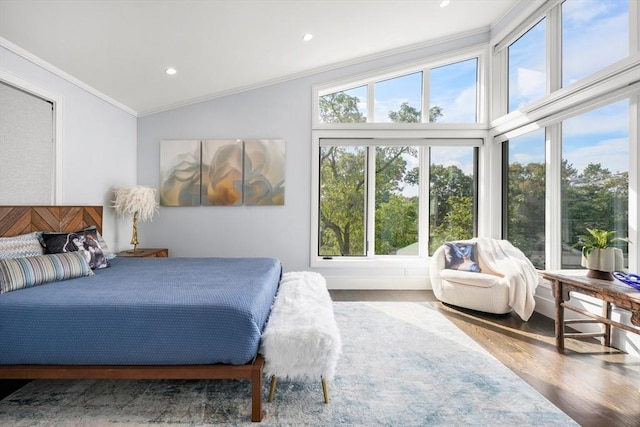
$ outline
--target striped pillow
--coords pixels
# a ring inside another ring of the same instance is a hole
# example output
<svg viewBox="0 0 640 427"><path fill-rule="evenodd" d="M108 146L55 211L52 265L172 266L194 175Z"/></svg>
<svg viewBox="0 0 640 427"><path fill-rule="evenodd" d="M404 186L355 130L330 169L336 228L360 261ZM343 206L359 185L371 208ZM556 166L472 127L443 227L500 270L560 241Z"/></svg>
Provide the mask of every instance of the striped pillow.
<svg viewBox="0 0 640 427"><path fill-rule="evenodd" d="M31 233L10 237L0 237L0 259L7 259L36 256L45 254L39 239L41 232L33 232Z"/></svg>
<svg viewBox="0 0 640 427"><path fill-rule="evenodd" d="M90 276L94 274L83 255L78 252L68 252L70 253L50 254L38 256L9 259L0 259L0 294L5 293L46 283L84 276Z"/></svg>

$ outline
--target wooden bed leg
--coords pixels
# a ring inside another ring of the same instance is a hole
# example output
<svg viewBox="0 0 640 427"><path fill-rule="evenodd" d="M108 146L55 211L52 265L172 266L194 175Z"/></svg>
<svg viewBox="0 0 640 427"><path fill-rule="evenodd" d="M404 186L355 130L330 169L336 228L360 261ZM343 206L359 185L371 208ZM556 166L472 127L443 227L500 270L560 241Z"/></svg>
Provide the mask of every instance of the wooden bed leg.
<svg viewBox="0 0 640 427"><path fill-rule="evenodd" d="M329 403L329 399L328 388L327 383L325 378L322 378L322 384L324 399L324 403L327 404Z"/></svg>
<svg viewBox="0 0 640 427"><path fill-rule="evenodd" d="M273 400L275 393L277 382L277 378L274 374L271 378L270 390L268 398L268 402L272 404Z"/></svg>
<svg viewBox="0 0 640 427"><path fill-rule="evenodd" d="M262 355L258 354L255 359L252 367L251 374L252 402L252 413L251 418L252 422L258 422L262 421L262 378L264 363L264 359Z"/></svg>

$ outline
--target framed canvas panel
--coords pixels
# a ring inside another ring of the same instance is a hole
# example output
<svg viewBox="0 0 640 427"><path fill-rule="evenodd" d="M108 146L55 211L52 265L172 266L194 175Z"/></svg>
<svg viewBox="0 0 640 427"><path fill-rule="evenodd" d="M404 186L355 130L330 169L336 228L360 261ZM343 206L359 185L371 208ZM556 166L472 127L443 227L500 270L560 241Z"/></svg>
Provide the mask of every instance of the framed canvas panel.
<svg viewBox="0 0 640 427"><path fill-rule="evenodd" d="M244 168L244 205L284 205L285 187L285 141L280 139L260 139L258 140L248 140L244 142L245 161Z"/></svg>
<svg viewBox="0 0 640 427"><path fill-rule="evenodd" d="M242 205L243 199L243 143L239 140L204 140L202 144L202 165L201 202L202 206Z"/></svg>
<svg viewBox="0 0 640 427"><path fill-rule="evenodd" d="M197 140L161 140L160 145L160 206L200 206L201 158L201 142Z"/></svg>

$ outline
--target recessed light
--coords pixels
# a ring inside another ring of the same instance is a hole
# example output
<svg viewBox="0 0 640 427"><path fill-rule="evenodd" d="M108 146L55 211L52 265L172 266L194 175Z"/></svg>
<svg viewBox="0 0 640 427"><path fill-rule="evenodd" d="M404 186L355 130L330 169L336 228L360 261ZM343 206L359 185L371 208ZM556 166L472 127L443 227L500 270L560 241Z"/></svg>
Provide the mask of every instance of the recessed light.
<svg viewBox="0 0 640 427"><path fill-rule="evenodd" d="M166 74L171 75L175 75L177 72L178 71L174 68L170 67L165 70Z"/></svg>
<svg viewBox="0 0 640 427"><path fill-rule="evenodd" d="M449 5L450 4L450 0L444 0L440 3L440 7L443 8Z"/></svg>
<svg viewBox="0 0 640 427"><path fill-rule="evenodd" d="M303 41L311 41L309 40L313 39L313 34L309 33L308 33L303 36Z"/></svg>

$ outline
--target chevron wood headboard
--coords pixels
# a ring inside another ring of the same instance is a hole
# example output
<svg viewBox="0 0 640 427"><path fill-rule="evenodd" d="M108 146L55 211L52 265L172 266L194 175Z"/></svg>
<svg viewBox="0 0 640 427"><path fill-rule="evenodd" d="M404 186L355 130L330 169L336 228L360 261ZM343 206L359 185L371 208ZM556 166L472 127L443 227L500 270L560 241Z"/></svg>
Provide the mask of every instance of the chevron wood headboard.
<svg viewBox="0 0 640 427"><path fill-rule="evenodd" d="M77 231L95 225L100 233L102 232L103 206L0 206L0 236L8 237L38 231L69 232Z"/></svg>

